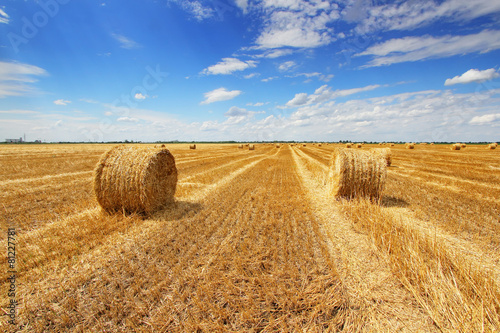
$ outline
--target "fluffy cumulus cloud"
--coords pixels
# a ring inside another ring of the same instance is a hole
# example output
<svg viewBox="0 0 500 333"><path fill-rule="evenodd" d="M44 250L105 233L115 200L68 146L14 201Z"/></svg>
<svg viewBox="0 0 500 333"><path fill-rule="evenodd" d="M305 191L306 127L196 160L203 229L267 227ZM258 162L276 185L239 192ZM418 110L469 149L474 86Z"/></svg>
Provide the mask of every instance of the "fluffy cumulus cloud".
<svg viewBox="0 0 500 333"><path fill-rule="evenodd" d="M142 93L136 93L134 96L134 98L138 100L142 100L146 99L147 95L143 95Z"/></svg>
<svg viewBox="0 0 500 333"><path fill-rule="evenodd" d="M229 91L223 87L222 87L206 93L204 93L205 100L200 103L201 105L208 104L216 102L230 100L236 97L242 93L243 92L239 90L235 90Z"/></svg>
<svg viewBox="0 0 500 333"><path fill-rule="evenodd" d="M210 75L216 75L220 74L225 75L231 74L236 71L242 71L248 68L252 68L256 67L257 62L252 60L246 61L242 61L236 58L223 58L222 61L214 65L210 66L202 71L201 74Z"/></svg>
<svg viewBox="0 0 500 333"><path fill-rule="evenodd" d="M8 62L0 61L0 99L9 96L20 96L33 93L36 89L31 85L38 81L38 77L48 75L48 73L43 69L39 67L27 64L15 62Z"/></svg>
<svg viewBox="0 0 500 333"><path fill-rule="evenodd" d="M383 66L396 63L411 62L435 58L441 58L477 52L488 52L493 50L500 49L500 30L485 30L475 34L456 36L449 35L437 37L429 36L408 37L392 39L370 47L355 56L375 56L365 67Z"/></svg>
<svg viewBox="0 0 500 333"><path fill-rule="evenodd" d="M485 70L471 69L459 76L454 77L445 81L445 86L448 86L458 84L465 84L473 82L482 82L492 80L496 78L500 77L500 74L493 68Z"/></svg>
<svg viewBox="0 0 500 333"><path fill-rule="evenodd" d="M476 116L471 119L469 123L473 125L485 125L492 124L492 123L500 121L500 113L495 113L497 114L488 114L480 116Z"/></svg>
<svg viewBox="0 0 500 333"><path fill-rule="evenodd" d="M335 40L333 30L329 25L339 18L338 5L325 1L281 0L265 0L258 3L264 13L264 28L258 37L255 42L258 47L264 49L268 49L285 47L304 48L313 48L328 44Z"/></svg>

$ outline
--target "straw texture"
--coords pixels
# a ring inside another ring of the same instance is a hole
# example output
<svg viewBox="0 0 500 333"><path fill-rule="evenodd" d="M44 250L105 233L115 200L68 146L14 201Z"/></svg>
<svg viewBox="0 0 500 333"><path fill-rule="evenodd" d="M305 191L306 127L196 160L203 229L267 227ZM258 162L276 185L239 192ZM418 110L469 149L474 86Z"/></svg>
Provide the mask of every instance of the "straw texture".
<svg viewBox="0 0 500 333"><path fill-rule="evenodd" d="M174 201L174 197L177 181L177 170L174 157L166 148L134 147L121 145L115 147L103 154L95 169L94 176L94 191L98 202L104 210L111 213L121 211L125 213L137 213L149 215L163 206Z"/></svg>
<svg viewBox="0 0 500 333"><path fill-rule="evenodd" d="M329 172L328 181L329 186L328 191L335 197L341 197L350 199L364 197L374 201L379 201L385 184L387 173L386 160L379 154L375 154L372 152L342 148L337 148L333 155L333 162Z"/></svg>

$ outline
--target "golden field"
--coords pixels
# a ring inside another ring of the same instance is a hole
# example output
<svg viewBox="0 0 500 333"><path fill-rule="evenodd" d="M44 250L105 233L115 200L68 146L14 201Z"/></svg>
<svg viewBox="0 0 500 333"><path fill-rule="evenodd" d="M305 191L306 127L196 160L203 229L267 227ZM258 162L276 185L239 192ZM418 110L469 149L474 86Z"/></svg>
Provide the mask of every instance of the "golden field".
<svg viewBox="0 0 500 333"><path fill-rule="evenodd" d="M227 144L216 145L198 144L191 150L188 144L166 145L176 159L178 181L174 204L147 218L134 215L109 215L101 211L92 191L93 170L101 155L114 145L4 145L0 147L1 243L7 248L7 227L16 227L17 329L27 332L384 332L500 332L500 149L488 150L483 145L471 145L453 152L448 145L417 145L411 150L402 145L392 147L392 165L387 168L386 186L379 204L361 200L335 200L328 194L328 174L335 145L256 145L254 150ZM8 284L2 283L2 309L6 314ZM1 256L1 262L2 282L7 279L7 257ZM2 318L0 332L14 328ZM380 145L363 145L363 151Z"/></svg>

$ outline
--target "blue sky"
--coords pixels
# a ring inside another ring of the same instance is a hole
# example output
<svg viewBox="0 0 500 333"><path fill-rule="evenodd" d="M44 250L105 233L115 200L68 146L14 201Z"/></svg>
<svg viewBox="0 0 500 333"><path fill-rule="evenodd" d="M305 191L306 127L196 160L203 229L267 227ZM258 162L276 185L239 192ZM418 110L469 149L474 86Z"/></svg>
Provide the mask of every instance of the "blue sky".
<svg viewBox="0 0 500 333"><path fill-rule="evenodd" d="M28 140L58 141L167 140L220 140L413 141L499 141L500 134L500 2L491 0L415 0L399 1L377 0L121 0L87 1L65 0L5 0L0 3L0 132L4 138L18 138L25 134Z"/></svg>

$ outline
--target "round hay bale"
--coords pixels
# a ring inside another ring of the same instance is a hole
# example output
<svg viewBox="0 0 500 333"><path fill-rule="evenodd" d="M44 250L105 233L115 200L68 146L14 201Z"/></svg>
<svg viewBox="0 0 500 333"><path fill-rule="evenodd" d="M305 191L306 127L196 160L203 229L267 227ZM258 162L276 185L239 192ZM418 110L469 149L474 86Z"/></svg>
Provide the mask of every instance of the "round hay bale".
<svg viewBox="0 0 500 333"><path fill-rule="evenodd" d="M387 166L391 166L392 162L392 153L390 148L372 148L371 151L373 154L381 156L382 158L386 160L386 164Z"/></svg>
<svg viewBox="0 0 500 333"><path fill-rule="evenodd" d="M361 143L357 143L356 146L356 148L362 148L362 144Z"/></svg>
<svg viewBox="0 0 500 333"><path fill-rule="evenodd" d="M415 143L407 143L406 145L406 149L414 149L415 147Z"/></svg>
<svg viewBox="0 0 500 333"><path fill-rule="evenodd" d="M322 145L323 144L318 144L318 147L321 147Z"/></svg>
<svg viewBox="0 0 500 333"><path fill-rule="evenodd" d="M242 149L243 147L242 143L241 145L240 143L238 146L239 149Z"/></svg>
<svg viewBox="0 0 500 333"><path fill-rule="evenodd" d="M352 148L352 143L347 143L345 147L346 148Z"/></svg>
<svg viewBox="0 0 500 333"><path fill-rule="evenodd" d="M306 144L301 145L304 147L306 147Z"/></svg>
<svg viewBox="0 0 500 333"><path fill-rule="evenodd" d="M461 145L459 143L455 143L457 144L454 144L451 146L451 150L459 150L461 149Z"/></svg>
<svg viewBox="0 0 500 333"><path fill-rule="evenodd" d="M494 142L490 144L492 145L496 148L498 145L498 143Z"/></svg>
<svg viewBox="0 0 500 333"><path fill-rule="evenodd" d="M196 149L196 144L192 144L188 147L191 149Z"/></svg>
<svg viewBox="0 0 500 333"><path fill-rule="evenodd" d="M464 143L462 143L460 144L462 149L466 148L468 146Z"/></svg>
<svg viewBox="0 0 500 333"><path fill-rule="evenodd" d="M277 148L280 148L280 145L278 144L277 143L275 147Z"/></svg>
<svg viewBox="0 0 500 333"><path fill-rule="evenodd" d="M396 145L393 143L391 143L390 146L393 147Z"/></svg>
<svg viewBox="0 0 500 333"><path fill-rule="evenodd" d="M434 142L431 142L430 145L434 145Z"/></svg>
<svg viewBox="0 0 500 333"><path fill-rule="evenodd" d="M491 150L496 149L497 145L493 144L489 144L487 148Z"/></svg>
<svg viewBox="0 0 500 333"><path fill-rule="evenodd" d="M166 148L153 148L126 146L122 145L115 147L103 154L94 171L94 191L98 202L103 209L110 213L121 211L125 213L136 213L149 215L163 206L173 202L177 183L177 170L173 156Z"/></svg>
<svg viewBox="0 0 500 333"><path fill-rule="evenodd" d="M254 144L250 144L249 146L249 150L255 150L255 148Z"/></svg>
<svg viewBox="0 0 500 333"><path fill-rule="evenodd" d="M335 197L341 197L349 199L356 198L367 198L373 201L379 201L386 181L387 169L386 160L379 154L374 154L368 151L337 148L333 155L333 161L328 178L329 193Z"/></svg>

